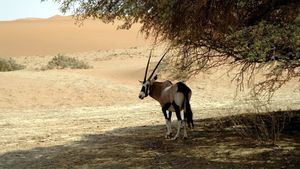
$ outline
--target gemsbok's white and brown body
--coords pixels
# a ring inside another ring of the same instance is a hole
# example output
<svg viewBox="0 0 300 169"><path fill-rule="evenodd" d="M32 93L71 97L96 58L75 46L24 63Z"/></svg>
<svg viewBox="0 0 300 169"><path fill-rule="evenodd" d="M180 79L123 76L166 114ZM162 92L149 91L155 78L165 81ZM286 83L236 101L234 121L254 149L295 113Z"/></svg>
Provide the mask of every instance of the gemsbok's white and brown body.
<svg viewBox="0 0 300 169"><path fill-rule="evenodd" d="M192 93L190 88L182 82L179 82L173 85L171 81L157 82L157 75L153 76L154 73L161 61L163 59L167 52L163 55L151 74L147 80L147 73L151 56L151 51L148 61L145 73L144 80L140 83L142 83L142 88L139 95L139 99L143 99L149 95L151 97L159 102L162 108L162 111L166 120L166 126L167 130L166 134L166 138L170 138L172 133L171 126L171 120L172 112L175 112L178 122L178 126L176 136L172 139L178 139L181 127L183 127L184 133L184 138L187 138L186 123L187 123L189 127L194 127L193 120L193 115L189 101ZM184 118L182 121L181 114L182 109L183 111Z"/></svg>

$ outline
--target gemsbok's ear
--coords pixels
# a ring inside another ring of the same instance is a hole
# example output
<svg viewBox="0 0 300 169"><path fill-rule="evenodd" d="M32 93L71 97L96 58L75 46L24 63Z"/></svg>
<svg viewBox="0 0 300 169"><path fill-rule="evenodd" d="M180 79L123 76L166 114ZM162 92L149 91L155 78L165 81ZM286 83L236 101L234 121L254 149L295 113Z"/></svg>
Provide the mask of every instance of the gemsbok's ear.
<svg viewBox="0 0 300 169"><path fill-rule="evenodd" d="M143 83L143 81L139 80L138 80L142 85Z"/></svg>

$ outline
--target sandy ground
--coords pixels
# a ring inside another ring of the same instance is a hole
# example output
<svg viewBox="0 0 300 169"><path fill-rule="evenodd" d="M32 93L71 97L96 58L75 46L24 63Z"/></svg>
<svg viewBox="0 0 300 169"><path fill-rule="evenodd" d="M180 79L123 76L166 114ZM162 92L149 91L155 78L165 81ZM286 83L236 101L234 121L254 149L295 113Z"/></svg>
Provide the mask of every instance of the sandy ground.
<svg viewBox="0 0 300 169"><path fill-rule="evenodd" d="M186 82L192 88L193 92L191 103L194 113L196 128L192 131L188 131L190 138L185 141L181 139L172 142L164 139L165 130L164 125L164 119L158 103L149 98L142 101L137 98L140 88L139 80L143 78L144 70L150 46L133 47L119 46L124 49L116 49L81 52L65 52L65 55L87 61L94 68L85 70L40 70L54 55L22 55L14 53L18 56L13 57L17 62L28 66L24 70L9 72L0 72L0 168L195 168L271 168L279 166L285 168L295 168L299 165L300 149L299 139L287 138L279 141L277 147L263 147L255 146L251 140L242 142L239 137L233 134L219 131L206 126L204 119L251 111L247 94L243 93L235 97L235 85L222 69L214 71L209 74L202 74ZM300 94L297 81L288 84L275 94L269 107L274 110L285 109L300 109ZM153 68L162 50L157 50L151 64ZM18 25L24 21L15 21ZM289 157L290 161L283 159ZM47 52L46 48L43 52Z"/></svg>

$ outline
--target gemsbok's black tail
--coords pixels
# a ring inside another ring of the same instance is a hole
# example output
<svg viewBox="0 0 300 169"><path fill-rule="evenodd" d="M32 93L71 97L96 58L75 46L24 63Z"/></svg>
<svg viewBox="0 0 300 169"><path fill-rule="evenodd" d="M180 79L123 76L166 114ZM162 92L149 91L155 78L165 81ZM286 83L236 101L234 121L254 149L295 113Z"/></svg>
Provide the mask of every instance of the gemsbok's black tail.
<svg viewBox="0 0 300 169"><path fill-rule="evenodd" d="M185 97L185 110L184 110L186 115L187 123L189 128L194 128L193 119L193 115L190 104L188 98Z"/></svg>
<svg viewBox="0 0 300 169"><path fill-rule="evenodd" d="M178 88L178 92L182 92L184 95L184 104L183 102L184 110L184 116L186 117L184 117L187 121L188 127L190 128L194 128L193 119L193 115L190 104L189 99L191 96L191 89L182 82L178 82L177 84Z"/></svg>

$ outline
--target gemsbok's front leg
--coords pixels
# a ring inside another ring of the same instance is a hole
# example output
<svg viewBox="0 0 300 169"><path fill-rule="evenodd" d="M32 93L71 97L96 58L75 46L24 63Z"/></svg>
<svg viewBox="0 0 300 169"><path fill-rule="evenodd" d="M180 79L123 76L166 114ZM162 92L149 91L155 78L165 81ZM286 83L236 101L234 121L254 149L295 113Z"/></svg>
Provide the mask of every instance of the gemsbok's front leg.
<svg viewBox="0 0 300 169"><path fill-rule="evenodd" d="M171 125L171 120L172 112L169 111L167 114L167 109L165 105L162 109L166 122L166 127L167 131L165 137L166 139L170 139L172 134Z"/></svg>

